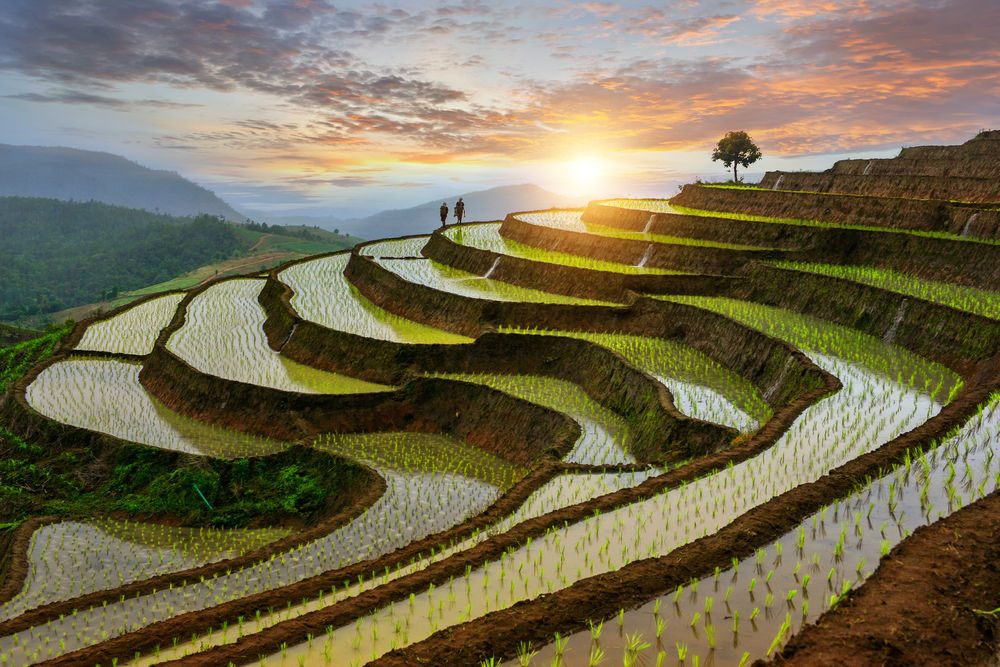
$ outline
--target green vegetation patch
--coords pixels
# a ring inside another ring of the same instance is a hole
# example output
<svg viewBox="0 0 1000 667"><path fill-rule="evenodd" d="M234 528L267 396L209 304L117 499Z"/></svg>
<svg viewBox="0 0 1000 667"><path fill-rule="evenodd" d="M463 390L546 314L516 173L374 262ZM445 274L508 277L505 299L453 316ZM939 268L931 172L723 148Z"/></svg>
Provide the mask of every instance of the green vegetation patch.
<svg viewBox="0 0 1000 667"><path fill-rule="evenodd" d="M181 218L95 202L77 203L38 198L0 197L0 261L5 267L4 279L0 283L0 320L11 320L117 297L119 293L165 281L215 260L231 256L244 246L232 227L213 216L204 215L197 218Z"/></svg>
<svg viewBox="0 0 1000 667"><path fill-rule="evenodd" d="M40 337L20 343L11 347L0 348L0 395L2 395L36 363L52 356L61 338L73 330L75 323L68 321L60 326L52 326Z"/></svg>
<svg viewBox="0 0 1000 667"><path fill-rule="evenodd" d="M16 524L30 516L45 515L86 518L98 513L117 513L145 517L174 516L184 524L235 527L269 525L290 518L311 522L368 477L359 465L309 448L294 447L273 456L234 460L219 460L121 442L97 441L85 438L67 438L45 445L27 441L0 425L0 524ZM35 364L53 355L60 339L72 329L72 322L52 329L43 337L0 350L0 393L6 391Z"/></svg>
<svg viewBox="0 0 1000 667"><path fill-rule="evenodd" d="M861 283L902 294L916 297L994 319L1000 319L1000 293L993 291L924 279L885 269L857 266L828 265L808 263L777 262L778 267L820 274Z"/></svg>
<svg viewBox="0 0 1000 667"><path fill-rule="evenodd" d="M88 446L57 451L31 443L0 429L0 480L0 521L19 521L36 514L86 518L97 513L117 513L142 517L174 517L185 525L208 525L227 528L270 525L292 518L308 522L347 494L366 477L357 464L299 445L274 456L230 461L161 450L126 443L102 450Z"/></svg>

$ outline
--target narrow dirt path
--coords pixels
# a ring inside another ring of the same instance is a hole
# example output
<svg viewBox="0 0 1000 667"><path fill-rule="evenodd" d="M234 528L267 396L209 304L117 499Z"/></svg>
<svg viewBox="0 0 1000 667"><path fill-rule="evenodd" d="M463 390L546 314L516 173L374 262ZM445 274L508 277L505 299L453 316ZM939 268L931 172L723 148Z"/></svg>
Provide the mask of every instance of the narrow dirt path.
<svg viewBox="0 0 1000 667"><path fill-rule="evenodd" d="M262 236L254 246L250 248L251 252L259 248L267 239L272 238L275 234L266 234Z"/></svg>
<svg viewBox="0 0 1000 667"><path fill-rule="evenodd" d="M248 261L222 269L219 273L225 273L248 266L259 263L267 264L267 262L289 253L278 252L270 254L260 255ZM197 287L201 287L210 281L218 277L218 274L208 276L197 285Z"/></svg>

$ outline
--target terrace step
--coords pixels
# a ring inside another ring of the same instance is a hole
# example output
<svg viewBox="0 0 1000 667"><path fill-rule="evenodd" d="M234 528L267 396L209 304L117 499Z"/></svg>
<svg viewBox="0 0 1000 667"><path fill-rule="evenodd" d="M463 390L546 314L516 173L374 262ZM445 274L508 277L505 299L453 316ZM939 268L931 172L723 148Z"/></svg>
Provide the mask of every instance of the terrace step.
<svg viewBox="0 0 1000 667"><path fill-rule="evenodd" d="M763 190L797 191L919 199L936 199L969 202L1000 202L1000 175L983 178L974 178L934 175L908 175L878 174L862 175L825 172L817 173L771 171L766 173L758 186Z"/></svg>
<svg viewBox="0 0 1000 667"><path fill-rule="evenodd" d="M1000 210L989 210L989 204L965 204L939 200L927 200L840 194L777 191L754 188L728 188L687 184L679 195L669 201L673 205L710 211L758 216L779 219L811 221L839 225L877 227L907 231L940 232L952 234L956 236L976 234L978 238L993 238L1000 229Z"/></svg>

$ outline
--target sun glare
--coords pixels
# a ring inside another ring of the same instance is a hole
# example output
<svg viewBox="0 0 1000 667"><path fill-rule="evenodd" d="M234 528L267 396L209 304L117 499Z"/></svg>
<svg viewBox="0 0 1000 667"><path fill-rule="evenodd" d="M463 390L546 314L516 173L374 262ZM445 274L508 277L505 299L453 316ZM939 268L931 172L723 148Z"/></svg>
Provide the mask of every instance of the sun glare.
<svg viewBox="0 0 1000 667"><path fill-rule="evenodd" d="M591 184L600 176L600 166L598 162L591 158L581 158L571 163L571 169L575 179L578 184Z"/></svg>

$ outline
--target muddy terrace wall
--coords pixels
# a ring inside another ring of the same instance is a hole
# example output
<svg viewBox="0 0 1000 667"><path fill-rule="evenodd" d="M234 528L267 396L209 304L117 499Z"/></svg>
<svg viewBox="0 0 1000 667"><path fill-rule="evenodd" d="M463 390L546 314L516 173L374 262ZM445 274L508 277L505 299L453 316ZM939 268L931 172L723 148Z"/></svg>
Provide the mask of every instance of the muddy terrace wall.
<svg viewBox="0 0 1000 667"><path fill-rule="evenodd" d="M771 407L783 405L803 392L820 386L824 375L808 358L781 342L722 316L694 307L642 297L629 306L614 307L502 302L473 299L432 289L426 286L407 282L371 261L354 254L345 273L362 294L384 309L406 318L438 326L438 321L476 334L499 326L560 331L580 331L602 333L625 333L655 338L674 339L704 353L710 358L754 383L766 396ZM450 322L439 317L440 308L454 314L455 319ZM779 377L785 378L776 386Z"/></svg>
<svg viewBox="0 0 1000 667"><path fill-rule="evenodd" d="M787 219L820 220L831 223L912 230L961 233L970 216L977 213L992 221L998 212L979 210L986 204L974 205L951 204L940 200L920 200L802 192L789 192L744 188L729 188L709 187L687 184L679 195L670 200L671 204L710 211L732 212Z"/></svg>
<svg viewBox="0 0 1000 667"><path fill-rule="evenodd" d="M405 344L371 339L326 328L298 317L287 299L279 298L292 291L288 286L280 285L261 293L260 301L270 319L272 312L283 312L275 319L284 319L291 315L297 322L292 335L278 351L295 361L365 379L396 384L412 375L433 372L544 376L566 381L581 387L595 401L625 418L633 429L632 453L642 462L661 461L668 457L688 457L724 448L739 434L734 430L685 416L676 409L669 391L647 374L633 366L615 352L583 340L557 337L483 333L472 344ZM372 359L378 359L378 367L372 365Z"/></svg>
<svg viewBox="0 0 1000 667"><path fill-rule="evenodd" d="M560 294L601 300L611 296L617 296L620 304L632 303L638 296L634 293L713 294L720 290L720 284L727 282L725 277L714 275L629 274L596 270L513 257L455 243L442 235L440 242L435 243L433 238L425 252L431 259L452 265L462 264L468 271L485 273L496 264L493 274L505 282L513 282L504 277L509 274L517 277L523 286ZM729 263L733 272L748 261L737 251L725 251L741 257ZM565 231L561 234L576 234Z"/></svg>
<svg viewBox="0 0 1000 667"><path fill-rule="evenodd" d="M921 356L951 368L968 380L980 365L1000 351L1000 322L938 304L842 279L758 264L748 268L744 275L747 280L731 283L735 286L729 297L790 310L832 321L877 338L887 339Z"/></svg>
<svg viewBox="0 0 1000 667"><path fill-rule="evenodd" d="M660 213L617 207L594 201L589 203L582 217L582 221L641 233L652 218L650 233L735 244L787 250L799 250L813 246L823 238L825 230L818 227L788 224L748 221L717 217Z"/></svg>
<svg viewBox="0 0 1000 667"><path fill-rule="evenodd" d="M884 159L846 159L835 162L834 166L822 173L838 175L869 176L916 176L949 178L992 179L1000 178L1000 149L993 153L952 157L929 157L923 158L916 154L912 157L899 157ZM916 149L904 149L903 154L908 150Z"/></svg>
<svg viewBox="0 0 1000 667"><path fill-rule="evenodd" d="M805 261L835 264L858 265L887 269L928 279L986 289L1000 289L1000 245L956 239L939 238L900 233L842 229L829 229L821 246L795 257L795 261Z"/></svg>
<svg viewBox="0 0 1000 667"><path fill-rule="evenodd" d="M896 158L866 160L850 159L837 161L832 168L823 173L848 175L913 176L951 177L981 179L1000 179L1000 131L988 131L960 145L942 146L923 146L904 148Z"/></svg>
<svg viewBox="0 0 1000 667"><path fill-rule="evenodd" d="M1000 181L996 178L975 178L911 175L849 175L826 172L818 173L773 171L765 174L758 187L762 189L778 189L788 191L801 191L903 198L936 199L981 202L995 202L1000 200Z"/></svg>
<svg viewBox="0 0 1000 667"><path fill-rule="evenodd" d="M563 415L479 385L415 377L397 392L331 396L292 393L225 380L198 372L161 347L150 356L140 375L143 385L172 410L204 421L271 437L309 442L315 434L333 432L348 433L398 431L445 433L517 465L527 465L549 452L558 457L567 453L579 435L577 424Z"/></svg>
<svg viewBox="0 0 1000 667"><path fill-rule="evenodd" d="M451 240L437 230L422 251L424 256L438 262L473 274L484 275L492 269L491 276L500 281L532 289L537 289L568 296L620 303L630 303L635 297L624 288L623 274L600 271L589 271L590 280L580 281L581 270L576 267L535 261L462 245Z"/></svg>
<svg viewBox="0 0 1000 667"><path fill-rule="evenodd" d="M608 261L630 265L638 265L652 244L645 266L681 271L729 274L744 263L755 259L764 260L782 258L782 251L770 250L759 251L739 250L693 245L654 243L644 240L620 239L535 225L523 221L511 214L506 219L500 229L501 236L510 240L555 251L592 257ZM650 215L647 211L637 231L642 231ZM584 220L589 221L585 212Z"/></svg>
<svg viewBox="0 0 1000 667"><path fill-rule="evenodd" d="M1000 245L996 244L911 234L903 232L840 228L827 228L791 224L765 223L724 218L667 214L657 214L652 228L660 233L689 235L700 238L746 244L765 243L760 234L761 228L785 228L776 232L782 241L803 249L786 251L782 256L784 260L834 264L859 265L888 269L929 279L988 289L1000 289ZM633 230L640 222L644 226L650 213L592 203L585 214L601 224ZM638 291L667 292L653 289L644 279L630 278L629 287ZM978 219L972 227L981 227Z"/></svg>
<svg viewBox="0 0 1000 667"><path fill-rule="evenodd" d="M181 301L171 323L161 332L140 373L140 382L170 409L199 420L288 441L311 440L315 434L333 432L345 433L403 431L445 433L521 466L551 450L559 456L566 454L579 436L579 427L567 416L479 385L417 377L395 392L339 395L298 394L224 379L197 371L167 349L168 338L185 324L187 305L213 283L190 293Z"/></svg>

